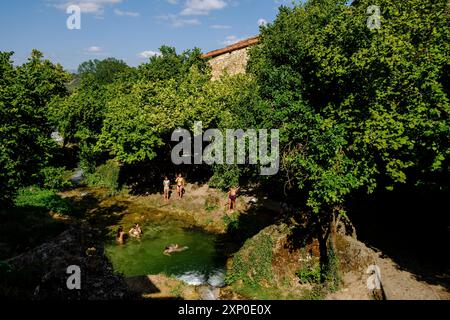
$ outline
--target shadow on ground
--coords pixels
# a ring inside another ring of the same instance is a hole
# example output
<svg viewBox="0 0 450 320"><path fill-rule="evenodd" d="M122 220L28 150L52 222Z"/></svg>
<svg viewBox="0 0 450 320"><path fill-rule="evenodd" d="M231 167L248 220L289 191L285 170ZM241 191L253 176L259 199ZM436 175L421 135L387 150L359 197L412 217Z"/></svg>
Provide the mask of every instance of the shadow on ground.
<svg viewBox="0 0 450 320"><path fill-rule="evenodd" d="M437 190L433 192L416 189L403 188L392 192L380 192L373 196L361 195L355 197L350 201L349 216L357 231L358 239L374 249L378 249L388 256L403 269L414 274L417 278L430 284L441 285L450 291L450 256L448 252L448 245L450 241L450 221L448 213L448 200L450 196L450 192Z"/></svg>

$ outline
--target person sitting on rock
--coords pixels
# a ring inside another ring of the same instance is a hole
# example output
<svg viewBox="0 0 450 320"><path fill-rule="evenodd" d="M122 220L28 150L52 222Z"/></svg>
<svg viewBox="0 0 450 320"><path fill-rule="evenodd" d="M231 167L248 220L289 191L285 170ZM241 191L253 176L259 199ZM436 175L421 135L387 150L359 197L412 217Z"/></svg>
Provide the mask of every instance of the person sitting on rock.
<svg viewBox="0 0 450 320"><path fill-rule="evenodd" d="M139 239L141 237L142 233L142 231L139 225L140 224L135 224L135 226L129 230L129 234L131 237Z"/></svg>
<svg viewBox="0 0 450 320"><path fill-rule="evenodd" d="M165 253L163 254L169 256L173 253L185 251L186 250L190 248L186 247L181 247L177 244L171 244L171 245L166 247L163 253Z"/></svg>

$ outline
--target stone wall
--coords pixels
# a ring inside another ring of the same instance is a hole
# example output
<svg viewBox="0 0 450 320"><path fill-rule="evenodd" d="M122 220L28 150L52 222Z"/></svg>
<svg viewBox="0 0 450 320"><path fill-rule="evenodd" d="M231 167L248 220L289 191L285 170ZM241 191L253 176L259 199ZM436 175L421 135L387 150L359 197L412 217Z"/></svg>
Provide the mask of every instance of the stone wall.
<svg viewBox="0 0 450 320"><path fill-rule="evenodd" d="M248 48L249 47L237 50L217 56L208 61L210 65L212 70L212 81L219 79L221 75L226 73L230 75L233 75L245 73L248 60Z"/></svg>

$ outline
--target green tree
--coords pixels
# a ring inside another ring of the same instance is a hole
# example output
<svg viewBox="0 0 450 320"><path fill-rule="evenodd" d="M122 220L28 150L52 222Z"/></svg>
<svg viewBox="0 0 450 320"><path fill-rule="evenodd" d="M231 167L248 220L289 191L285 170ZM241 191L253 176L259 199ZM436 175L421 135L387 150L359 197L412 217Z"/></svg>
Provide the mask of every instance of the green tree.
<svg viewBox="0 0 450 320"><path fill-rule="evenodd" d="M344 212L347 196L360 188L372 193L378 187L392 188L397 184L427 181L436 175L449 176L449 112L448 81L450 54L450 27L447 1L368 1L362 0L350 5L340 0L311 0L292 8L282 7L274 23L261 29L260 45L252 49L249 69L257 79L261 96L266 102L267 125L280 128L283 154L283 170L296 187L302 190L308 207L318 215L325 226L336 219L336 213ZM381 9L381 29L367 28L367 7L377 4Z"/></svg>
<svg viewBox="0 0 450 320"><path fill-rule="evenodd" d="M149 62L139 66L138 71L140 78L150 81L156 81L174 79L179 79L188 74L192 66L196 66L199 70L203 72L207 69L207 65L204 59L201 58L201 50L197 48L185 51L181 54L177 54L175 47L165 46L160 47L160 54L150 57Z"/></svg>
<svg viewBox="0 0 450 320"><path fill-rule="evenodd" d="M82 63L78 68L78 73L85 83L94 83L100 85L105 85L114 82L114 81L123 77L131 76L133 72L133 69L127 65L124 61L113 58L109 58L102 60L90 60Z"/></svg>
<svg viewBox="0 0 450 320"><path fill-rule="evenodd" d="M11 60L13 53L0 53L0 162L0 186L1 190L0 201L3 205L11 203L12 197L19 187L36 182L39 178L41 170L49 165L53 152L57 146L51 138L51 134L54 128L49 118L49 102L56 97L61 97L67 94L65 83L69 80L69 76L60 65L56 65L47 60L43 60L43 55L34 49L28 62L18 67L14 67Z"/></svg>

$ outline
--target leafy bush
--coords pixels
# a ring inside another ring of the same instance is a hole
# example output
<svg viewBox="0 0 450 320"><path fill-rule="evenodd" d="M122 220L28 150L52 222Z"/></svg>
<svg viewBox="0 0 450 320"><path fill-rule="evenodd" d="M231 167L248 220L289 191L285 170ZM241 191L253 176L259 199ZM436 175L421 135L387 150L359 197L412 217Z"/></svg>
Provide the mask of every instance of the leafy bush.
<svg viewBox="0 0 450 320"><path fill-rule="evenodd" d="M272 278L272 274L273 240L269 234L261 233L256 236L246 241L246 242L239 252L234 256L232 269L231 269L226 278L226 283L231 284L241 279L246 285L253 287L258 287L261 285L261 281L270 281Z"/></svg>
<svg viewBox="0 0 450 320"><path fill-rule="evenodd" d="M55 191L46 189L41 189L38 187L27 187L19 190L17 197L15 199L15 205L19 207L32 207L39 208L55 212L61 214L69 214L71 211L71 205L69 201L60 197Z"/></svg>
<svg viewBox="0 0 450 320"><path fill-rule="evenodd" d="M47 189L54 190L60 190L71 186L71 182L67 178L67 172L64 167L47 167L42 169L40 173L42 178L42 186Z"/></svg>
<svg viewBox="0 0 450 320"><path fill-rule="evenodd" d="M214 173L209 182L210 187L218 188L224 190L239 185L240 171L239 167L236 165L215 165L214 168Z"/></svg>
<svg viewBox="0 0 450 320"><path fill-rule="evenodd" d="M96 168L95 172L91 174L87 174L85 179L88 185L92 187L103 187L108 189L110 195L116 194L119 190L119 180L120 168L116 161L111 160L107 162L107 163Z"/></svg>
<svg viewBox="0 0 450 320"><path fill-rule="evenodd" d="M224 215L222 218L222 219L224 223L227 227L228 232L235 231L237 231L239 228L239 220L240 214L235 212L234 214L230 215Z"/></svg>
<svg viewBox="0 0 450 320"><path fill-rule="evenodd" d="M296 274L299 278L300 282L303 284L312 283L316 283L320 282L321 278L321 269L320 265L317 260L317 259L312 258L312 259L306 261L306 262L296 273Z"/></svg>

